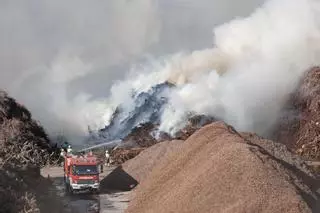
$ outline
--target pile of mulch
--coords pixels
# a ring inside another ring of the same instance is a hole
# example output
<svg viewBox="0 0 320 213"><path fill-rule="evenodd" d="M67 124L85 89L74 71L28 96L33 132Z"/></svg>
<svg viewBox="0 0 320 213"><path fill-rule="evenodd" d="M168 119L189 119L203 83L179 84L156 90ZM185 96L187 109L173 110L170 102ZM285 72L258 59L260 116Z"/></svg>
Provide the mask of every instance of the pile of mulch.
<svg viewBox="0 0 320 213"><path fill-rule="evenodd" d="M289 100L286 112L290 112L286 121L282 122L282 125L278 127L277 132L278 133L277 140L285 144L295 152L302 156L304 159L314 161L320 161L320 68L317 67L310 70L306 75L296 93L292 96L291 100Z"/></svg>
<svg viewBox="0 0 320 213"><path fill-rule="evenodd" d="M204 115L196 115L191 117L190 117L187 124L184 128L177 132L174 138L174 139L181 140L185 140L189 137L199 129L204 126L214 122L214 121L218 121L213 117Z"/></svg>
<svg viewBox="0 0 320 213"><path fill-rule="evenodd" d="M0 158L2 162L1 166L15 167L16 168L28 165L34 165L41 166L47 163L54 158L58 158L57 152L57 148L51 146L47 135L44 130L37 121L33 120L30 112L23 106L16 102L16 100L7 95L8 94L0 90Z"/></svg>
<svg viewBox="0 0 320 213"><path fill-rule="evenodd" d="M146 148L118 148L114 150L110 153L110 154L112 161L112 165L118 165L122 164L127 161L137 156L141 152Z"/></svg>
<svg viewBox="0 0 320 213"><path fill-rule="evenodd" d="M144 123L137 127L133 128L131 132L128 136L123 139L124 143L134 143L139 147L149 147L157 143L157 140L153 137L152 132L156 129L156 125L155 125L151 123Z"/></svg>
<svg viewBox="0 0 320 213"><path fill-rule="evenodd" d="M298 129L296 132L296 142L295 144L298 149L297 150L298 153L307 159L320 161L320 68L315 68L310 71L305 78L300 88L298 97L297 101L301 114L301 118Z"/></svg>
<svg viewBox="0 0 320 213"><path fill-rule="evenodd" d="M157 130L158 127L159 126L151 123L142 124L134 128L128 136L123 139L123 144L129 145L121 148L117 149L111 153L111 156L114 161L114 164L117 165L123 163L128 160L133 158L139 154L144 149L140 149L142 148L152 147L152 146L164 141L181 140L186 140L190 136L197 130L203 126L213 122L215 119L211 117L202 115L199 115L190 117L187 124L184 128L177 132L175 136L171 136L165 133L161 132L157 138L155 136L153 133Z"/></svg>
<svg viewBox="0 0 320 213"><path fill-rule="evenodd" d="M231 127L226 125L221 121L202 128L182 143L180 148L165 157L154 165L153 160L151 162L153 169L146 179L138 187L134 198L130 203L126 212L146 212L150 213L155 212L159 213L164 212L231 212L235 213L242 212L298 212L319 212L320 201L315 192L319 185L319 181L312 174L298 157L291 154L283 145L262 139L255 135L245 133L239 134ZM148 158L158 151L149 152L146 150L130 163L141 166L149 163Z"/></svg>
<svg viewBox="0 0 320 213"><path fill-rule="evenodd" d="M0 90L0 211L9 212L39 212L40 210L37 194L34 189L40 184L39 180L40 176L40 167L49 163L54 157L55 151L56 149L50 145L49 140L44 130L36 121L32 119L31 114L26 108L18 103L4 92Z"/></svg>
<svg viewBox="0 0 320 213"><path fill-rule="evenodd" d="M64 207L62 203L58 198L54 192L54 189L51 181L40 176L40 172L38 168L34 167L26 168L18 170L12 169L6 169L0 168L0 212L10 213L11 212L19 212L23 213L30 212L34 213L41 212L55 213L56 212L64 212Z"/></svg>
<svg viewBox="0 0 320 213"><path fill-rule="evenodd" d="M20 176L17 172L12 172L8 170L5 170L1 168L0 171L0 208L1 206L0 212L23 212L24 209L26 213L27 212L40 212L40 209L38 207L35 194L29 190L28 186L25 182L25 178Z"/></svg>
<svg viewBox="0 0 320 213"><path fill-rule="evenodd" d="M131 133L123 139L122 147L114 149L111 153L110 153L113 165L119 165L135 157L142 151L146 148L152 146L158 142L152 134L152 132L156 130L156 125L155 125L151 123L144 123L132 129Z"/></svg>
<svg viewBox="0 0 320 213"><path fill-rule="evenodd" d="M159 162L165 159L171 154L178 150L181 146L183 142L182 140L175 140L171 141L168 141L160 142L155 145L150 147L150 148L143 150L138 156L133 159L126 162L122 165L123 169L134 178L139 182L141 182L146 179L151 172L155 165L159 164Z"/></svg>
<svg viewBox="0 0 320 213"><path fill-rule="evenodd" d="M135 146L142 147L149 147L159 142L171 140L186 140L190 136L197 130L206 125L216 121L216 119L212 117L203 115L194 115L189 118L187 123L185 127L179 131L173 136L171 136L161 131L157 138L155 136L153 133L156 131L159 125L148 123L141 124L140 126L134 128L128 136L123 139L124 143L133 143L137 145Z"/></svg>

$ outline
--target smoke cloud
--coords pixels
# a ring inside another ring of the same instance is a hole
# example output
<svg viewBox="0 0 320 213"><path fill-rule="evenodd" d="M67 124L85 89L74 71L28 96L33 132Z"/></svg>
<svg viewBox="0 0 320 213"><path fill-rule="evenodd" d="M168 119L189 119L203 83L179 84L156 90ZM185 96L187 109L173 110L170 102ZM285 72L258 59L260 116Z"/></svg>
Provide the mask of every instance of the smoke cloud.
<svg viewBox="0 0 320 213"><path fill-rule="evenodd" d="M127 95L133 87L135 91L145 91L153 85L166 81L176 84L176 88L166 94L170 101L162 115L160 130L173 134L184 126L190 114L202 114L214 116L224 120L242 131L251 131L261 134L266 134L278 119L280 112L290 95L294 91L302 77L308 69L319 64L320 56L320 31L319 15L320 4L314 0L297 0L293 2L289 0L270 0L246 18L238 18L214 28L214 40L212 48L194 51L190 53L181 53L158 60L144 72L140 70L131 75L128 80L120 83L114 91L122 91L127 90ZM132 107L130 103L130 97L126 97L123 102Z"/></svg>
<svg viewBox="0 0 320 213"><path fill-rule="evenodd" d="M304 73L311 67L319 64L320 48L319 2L311 0L299 0L295 1L285 0L270 0L248 17L234 20L214 29L214 47L208 56L207 50L187 55L187 61L181 60L181 67L180 71L169 72L179 77L175 79L178 84L181 78L189 80L179 86L175 91L170 93L171 106L163 115L163 120L161 128L165 131L173 133L184 123L188 112L199 114L213 115L226 121L240 130L256 132L260 134L267 133L279 116L280 111L291 94L295 89Z"/></svg>
<svg viewBox="0 0 320 213"><path fill-rule="evenodd" d="M6 0L0 2L0 24L2 31L0 38L0 79L1 87L7 90L30 109L36 119L40 121L50 133L61 132L71 138L82 136L86 133L88 125L95 129L101 128L108 123L115 107L120 103L127 103L127 107L132 107L130 96L132 90L142 91L154 84L168 80L179 83L181 87L192 80L194 71L199 72L214 67L218 67L223 57L215 59L212 54L220 54L225 52L213 53L209 50L194 52L191 56L173 53L210 47L212 40L212 28L235 17L246 15L263 1L248 0L236 2L229 0L222 1L200 0L196 2L189 0L165 0L161 1L151 0L115 0L96 2L80 0L60 1L14 1ZM189 67L188 60L197 57ZM181 74L179 67L182 63L185 67ZM183 103L182 98L178 96L177 103ZM181 116L175 116L179 122ZM190 110L190 106L184 110ZM165 115L163 119L165 125Z"/></svg>

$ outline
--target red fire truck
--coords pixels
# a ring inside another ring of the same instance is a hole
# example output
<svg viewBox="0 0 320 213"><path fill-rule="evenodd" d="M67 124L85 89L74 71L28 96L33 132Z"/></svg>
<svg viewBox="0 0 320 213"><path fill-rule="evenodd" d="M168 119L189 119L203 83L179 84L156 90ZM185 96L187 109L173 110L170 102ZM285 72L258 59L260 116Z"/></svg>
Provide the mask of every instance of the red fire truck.
<svg viewBox="0 0 320 213"><path fill-rule="evenodd" d="M80 155L66 154L64 164L64 179L67 192L72 194L77 191L88 190L92 192L98 193L100 185L99 181L99 177L98 162L97 158L92 155Z"/></svg>

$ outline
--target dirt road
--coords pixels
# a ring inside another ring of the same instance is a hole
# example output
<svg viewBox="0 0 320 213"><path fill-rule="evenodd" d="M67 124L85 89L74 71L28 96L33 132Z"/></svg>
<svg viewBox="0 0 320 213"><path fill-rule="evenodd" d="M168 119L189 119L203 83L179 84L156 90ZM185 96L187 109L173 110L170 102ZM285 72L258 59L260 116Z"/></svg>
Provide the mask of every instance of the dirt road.
<svg viewBox="0 0 320 213"><path fill-rule="evenodd" d="M63 167L46 167L41 170L41 175L46 178L50 178L53 182L54 187L55 185L56 192L61 199L64 204L65 208L65 212L89 213L122 213L126 208L128 204L129 200L129 192L124 192L105 190L98 195L88 194L90 193L84 193L73 195L68 195L65 193L65 189L63 181ZM100 174L100 180L102 180L116 168L114 167L109 167L104 169L104 172Z"/></svg>

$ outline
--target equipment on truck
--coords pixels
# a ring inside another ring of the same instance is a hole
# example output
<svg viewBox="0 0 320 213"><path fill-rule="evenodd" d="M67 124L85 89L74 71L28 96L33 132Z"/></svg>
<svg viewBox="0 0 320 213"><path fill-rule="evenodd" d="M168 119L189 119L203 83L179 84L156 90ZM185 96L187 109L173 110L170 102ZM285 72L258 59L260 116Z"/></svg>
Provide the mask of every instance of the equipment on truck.
<svg viewBox="0 0 320 213"><path fill-rule="evenodd" d="M75 155L68 153L65 155L64 170L64 180L67 192L72 194L77 191L88 190L92 192L98 193L99 191L100 185L98 165L98 161L96 157L92 155Z"/></svg>

